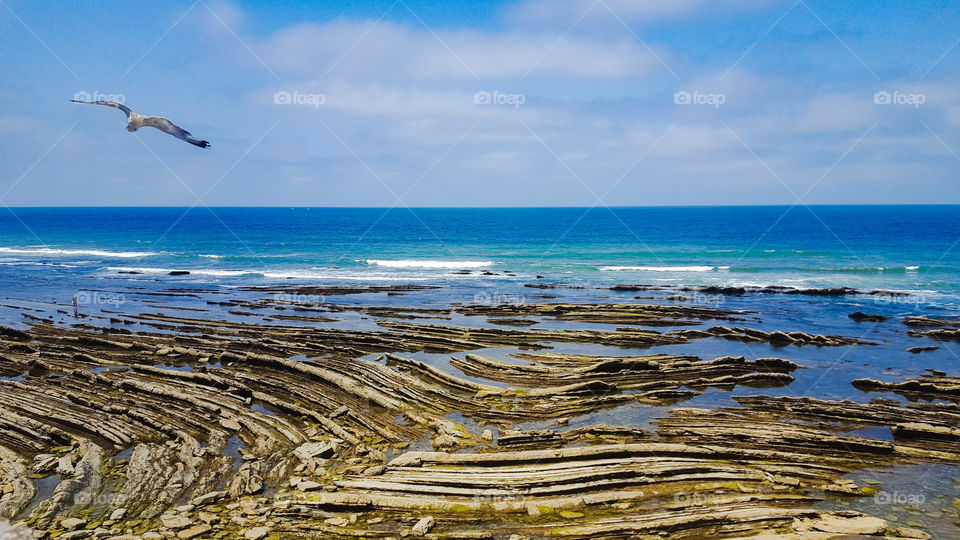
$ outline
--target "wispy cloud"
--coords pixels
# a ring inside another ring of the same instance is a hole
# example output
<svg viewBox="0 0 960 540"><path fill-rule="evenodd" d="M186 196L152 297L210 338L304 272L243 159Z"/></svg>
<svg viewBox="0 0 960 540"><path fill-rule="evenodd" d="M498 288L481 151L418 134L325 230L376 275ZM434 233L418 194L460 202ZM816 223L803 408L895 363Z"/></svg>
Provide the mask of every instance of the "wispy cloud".
<svg viewBox="0 0 960 540"><path fill-rule="evenodd" d="M552 33L456 31L436 31L437 35L450 49L439 46L434 36L418 27L382 21L370 30L370 22L338 20L323 24L305 24L282 30L266 39L262 45L266 61L291 76L309 76L324 72L327 66L344 55L327 76L380 81L475 81L477 77L485 79L504 79L521 76L529 70L536 76L581 79L616 79L643 76L658 71L657 61L648 51L627 36L612 40L597 41L572 36L559 42L540 58L556 39ZM357 44L355 39L362 34L365 38Z"/></svg>

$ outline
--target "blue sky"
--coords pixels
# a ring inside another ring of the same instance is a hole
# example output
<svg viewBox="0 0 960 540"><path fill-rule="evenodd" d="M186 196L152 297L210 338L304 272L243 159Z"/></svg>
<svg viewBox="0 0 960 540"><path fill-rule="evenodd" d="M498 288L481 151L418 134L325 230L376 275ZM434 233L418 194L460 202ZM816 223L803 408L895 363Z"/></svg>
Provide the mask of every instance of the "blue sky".
<svg viewBox="0 0 960 540"><path fill-rule="evenodd" d="M10 205L553 206L758 204L960 203L960 77L960 6L955 2L863 2L727 0L526 0L482 2L399 0L316 2L193 1L65 3L34 0L0 0L0 203ZM79 93L118 95L139 113L165 115L214 146L201 150L151 129L127 134L119 111L67 102Z"/></svg>

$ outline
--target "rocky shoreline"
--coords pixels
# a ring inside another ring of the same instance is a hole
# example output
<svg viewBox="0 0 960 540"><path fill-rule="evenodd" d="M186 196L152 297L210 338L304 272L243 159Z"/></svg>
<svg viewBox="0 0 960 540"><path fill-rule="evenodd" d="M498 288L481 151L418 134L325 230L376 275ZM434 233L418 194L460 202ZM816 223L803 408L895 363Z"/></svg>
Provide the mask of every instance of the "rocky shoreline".
<svg viewBox="0 0 960 540"><path fill-rule="evenodd" d="M803 359L736 356L703 357L682 353L682 346L709 339L774 345L787 356L809 348L872 347L866 337L811 334L796 328L758 330L761 314L682 304L590 303L454 304L445 309L352 305L305 299L306 295L405 294L424 287L246 288L251 297L198 301L195 308L96 313L68 326L25 311L22 326L0 326L0 517L30 528L41 538L497 538L850 538L855 537L930 538L921 526L843 508L852 500L874 496L880 487L850 479L851 474L900 466L960 464L959 380L944 373L898 381L850 380L850 391L892 392L907 399L878 398L865 403L764 394L764 388L789 388ZM648 429L593 423L568 428L569 420L620 407L657 411ZM912 338L940 343L956 339L955 321L915 318L903 320ZM751 396L734 396L737 406L702 408L681 405L710 389L755 388ZM569 345L659 349L643 354L603 355L564 351ZM836 297L857 291L708 291L717 294L793 294ZM376 330L338 328L337 318L349 313L374 319ZM944 496L940 517L960 524L960 498ZM215 304L237 316L226 321L207 316L205 306ZM414 357L422 353L448 355L448 366L437 366ZM564 327L535 328L543 321L563 323ZM507 349L502 359L483 351Z"/></svg>

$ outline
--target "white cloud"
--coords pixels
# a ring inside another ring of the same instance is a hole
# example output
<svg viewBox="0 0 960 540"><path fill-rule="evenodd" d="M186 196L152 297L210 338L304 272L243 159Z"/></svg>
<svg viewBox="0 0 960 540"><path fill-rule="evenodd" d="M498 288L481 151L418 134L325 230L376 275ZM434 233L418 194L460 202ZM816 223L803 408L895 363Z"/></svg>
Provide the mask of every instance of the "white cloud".
<svg viewBox="0 0 960 540"><path fill-rule="evenodd" d="M564 77L594 79L616 79L649 75L662 69L654 56L625 33L610 39L598 40L569 35L562 38L555 33L448 31L429 32L421 27L412 27L387 21L376 23L371 21L357 22L339 20L321 24L303 24L282 30L269 37L262 46L264 60L270 66L286 75L320 77L326 74L335 77L382 81L469 81L525 77Z"/></svg>
<svg viewBox="0 0 960 540"><path fill-rule="evenodd" d="M659 20L681 17L699 13L718 13L732 10L754 8L762 6L777 5L783 2L766 0L524 0L508 7L505 12L506 22L519 26L529 26L540 27L547 26L568 27L578 21L585 25L600 23L620 24L618 19L626 23L646 23Z"/></svg>
<svg viewBox="0 0 960 540"><path fill-rule="evenodd" d="M876 118L878 113L877 107L872 100L872 95L862 94L826 94L815 96L803 105L796 123L797 128L802 131L828 131L865 130Z"/></svg>

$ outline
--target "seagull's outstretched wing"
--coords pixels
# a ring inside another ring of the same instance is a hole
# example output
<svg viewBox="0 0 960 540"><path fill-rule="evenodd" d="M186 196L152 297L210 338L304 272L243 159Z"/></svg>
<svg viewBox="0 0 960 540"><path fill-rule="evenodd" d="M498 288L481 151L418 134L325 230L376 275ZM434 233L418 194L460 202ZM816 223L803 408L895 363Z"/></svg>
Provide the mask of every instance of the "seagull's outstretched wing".
<svg viewBox="0 0 960 540"><path fill-rule="evenodd" d="M160 117L146 117L143 121L144 126L153 127L196 146L203 148L210 147L210 143L205 140L201 140L196 138L188 131L175 124L166 118Z"/></svg>
<svg viewBox="0 0 960 540"><path fill-rule="evenodd" d="M71 102L85 104L90 104L107 106L111 107L116 108L124 112L127 117L129 118L133 110L120 103L109 101L90 101L70 100Z"/></svg>

